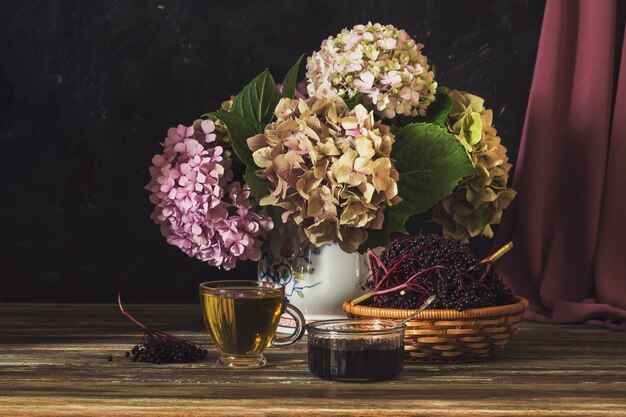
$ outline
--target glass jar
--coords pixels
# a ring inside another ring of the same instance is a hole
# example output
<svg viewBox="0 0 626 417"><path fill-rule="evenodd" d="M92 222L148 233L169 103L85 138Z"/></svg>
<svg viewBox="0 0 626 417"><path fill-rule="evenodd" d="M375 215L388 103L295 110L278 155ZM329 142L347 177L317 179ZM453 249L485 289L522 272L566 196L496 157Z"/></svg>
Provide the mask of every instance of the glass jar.
<svg viewBox="0 0 626 417"><path fill-rule="evenodd" d="M336 320L320 321L307 324L309 370L321 379L362 381L391 379L397 376L403 368L404 358L404 334L406 327L391 320Z"/></svg>

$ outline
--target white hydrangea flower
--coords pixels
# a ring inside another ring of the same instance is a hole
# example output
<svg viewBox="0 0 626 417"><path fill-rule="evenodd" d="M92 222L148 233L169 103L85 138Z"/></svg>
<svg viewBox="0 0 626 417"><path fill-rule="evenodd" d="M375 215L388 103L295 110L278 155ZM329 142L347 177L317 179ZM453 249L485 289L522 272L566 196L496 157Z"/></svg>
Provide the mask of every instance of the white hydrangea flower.
<svg viewBox="0 0 626 417"><path fill-rule="evenodd" d="M434 101L437 84L434 80L434 75L429 66L427 58L421 52L423 45L415 42L404 30L399 30L393 26L369 23L365 25L357 25L351 30L345 29L335 37L330 37L322 43L321 49L307 59L307 69L308 91L311 96L323 85L330 85L339 95L351 97L360 92L366 104L373 104L380 117L391 119L399 115L410 116L425 115L427 107Z"/></svg>

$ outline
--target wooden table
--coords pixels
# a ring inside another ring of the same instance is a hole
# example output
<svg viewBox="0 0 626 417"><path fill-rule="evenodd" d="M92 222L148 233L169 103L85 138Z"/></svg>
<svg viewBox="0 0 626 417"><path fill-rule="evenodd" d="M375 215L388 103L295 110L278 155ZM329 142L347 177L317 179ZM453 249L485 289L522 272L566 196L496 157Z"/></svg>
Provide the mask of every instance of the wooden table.
<svg viewBox="0 0 626 417"><path fill-rule="evenodd" d="M285 349L270 349L267 354L269 365L262 370L244 371L221 370L214 366L216 351L211 347L209 360L194 364L157 365L131 362L123 354L138 341L142 332L124 319L114 305L0 304L0 416L57 416L61 415L186 416L222 415L245 416L262 415L285 416L353 415L474 416L536 415L626 415L626 334L588 326L554 326L524 322L508 347L495 358L483 363L457 365L409 364L398 380L380 383L342 383L319 380L308 372L305 343ZM203 343L209 342L199 315L199 307L191 305L130 305L127 310L148 324Z"/></svg>

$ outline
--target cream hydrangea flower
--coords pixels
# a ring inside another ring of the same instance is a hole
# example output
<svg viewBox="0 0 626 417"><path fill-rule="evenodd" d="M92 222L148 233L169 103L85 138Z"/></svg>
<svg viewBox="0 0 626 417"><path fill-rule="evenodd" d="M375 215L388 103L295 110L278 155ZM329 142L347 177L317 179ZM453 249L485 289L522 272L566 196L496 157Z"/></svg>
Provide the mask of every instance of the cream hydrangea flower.
<svg viewBox="0 0 626 417"><path fill-rule="evenodd" d="M427 106L434 101L437 84L434 80L434 73L430 70L427 58L420 52L424 45L416 43L404 30L397 30L394 26L368 23L367 25L357 25L351 30L345 29L335 37L330 37L322 43L320 50L307 59L307 68L308 90L311 95L323 85L331 86L339 95L351 97L357 93L364 94L364 102L373 104L378 114L382 117L392 119L397 115L412 116L425 115Z"/></svg>
<svg viewBox="0 0 626 417"><path fill-rule="evenodd" d="M462 181L451 195L444 199L433 208L433 220L443 226L443 234L467 242L469 238L481 235L491 238L493 234L491 225L500 223L502 214L516 195L515 191L507 187L509 172L512 166L508 161L506 150L492 125L493 119L492 110L484 109L484 100L478 96L453 90L449 94L453 102L452 108L447 117L447 129L463 144L477 170L477 174Z"/></svg>
<svg viewBox="0 0 626 417"><path fill-rule="evenodd" d="M284 208L282 222L293 221L300 227L300 231L316 246L337 242L345 252L354 252L367 238L367 229L381 229L385 208L400 202L397 184L399 176L390 157L394 136L386 125L374 121L373 113L360 104L351 111L341 98L328 88L322 87L309 99L295 99L283 98L278 104L275 111L277 120L267 125L263 133L247 139L255 162L261 168L256 175L269 181L272 188L269 195L260 200L260 204Z"/></svg>

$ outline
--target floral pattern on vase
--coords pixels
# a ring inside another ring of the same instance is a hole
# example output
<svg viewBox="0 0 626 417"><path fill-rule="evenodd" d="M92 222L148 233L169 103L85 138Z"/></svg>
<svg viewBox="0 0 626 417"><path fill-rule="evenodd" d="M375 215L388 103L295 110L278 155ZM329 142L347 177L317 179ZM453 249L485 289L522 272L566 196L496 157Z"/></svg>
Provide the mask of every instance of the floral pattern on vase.
<svg viewBox="0 0 626 417"><path fill-rule="evenodd" d="M364 289L362 285L370 274L369 263L366 256L357 253L349 254L340 249L336 243L318 247L307 241L300 241L297 229L294 225L278 221L262 258L258 264L258 280L272 281L283 284L288 301L303 311L308 316L333 312L341 315L341 303L347 298L353 298L363 293Z"/></svg>
<svg viewBox="0 0 626 417"><path fill-rule="evenodd" d="M315 271L312 260L312 255L319 255L321 250L313 245L309 242L302 242L299 246L296 252L290 239L285 239L277 256L271 250L265 252L262 258L259 262L258 269L259 280L266 280L281 284L285 286L285 293L288 301L290 301L289 297L296 295L304 299L304 291L322 283L320 281L310 285L303 284L306 274L314 273Z"/></svg>

